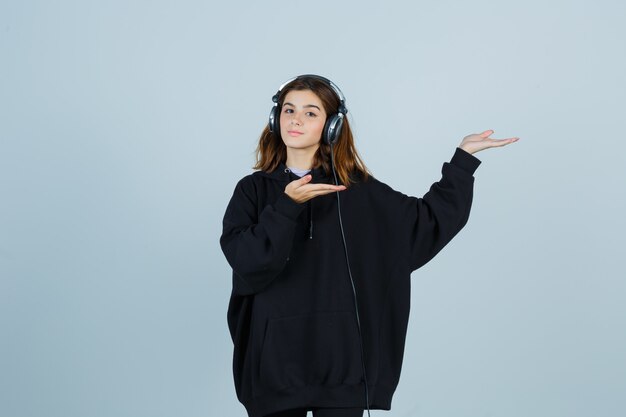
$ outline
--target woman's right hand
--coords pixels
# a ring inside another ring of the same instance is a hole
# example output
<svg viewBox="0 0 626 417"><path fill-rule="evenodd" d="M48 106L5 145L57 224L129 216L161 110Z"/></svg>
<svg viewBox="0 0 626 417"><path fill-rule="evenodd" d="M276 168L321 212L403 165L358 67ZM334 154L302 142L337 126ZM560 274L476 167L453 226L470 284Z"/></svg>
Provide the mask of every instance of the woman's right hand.
<svg viewBox="0 0 626 417"><path fill-rule="evenodd" d="M347 188L343 185L336 186L336 185L320 183L312 184L308 184L312 177L309 173L301 178L293 181L288 184L285 189L285 193L293 200L298 203L303 203L317 196L323 195L338 191L342 191Z"/></svg>

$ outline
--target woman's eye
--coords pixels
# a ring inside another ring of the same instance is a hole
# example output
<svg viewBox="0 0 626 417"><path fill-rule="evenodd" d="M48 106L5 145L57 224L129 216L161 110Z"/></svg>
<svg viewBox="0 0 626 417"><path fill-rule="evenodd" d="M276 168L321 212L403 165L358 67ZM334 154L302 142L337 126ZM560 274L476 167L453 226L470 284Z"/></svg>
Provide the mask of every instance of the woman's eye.
<svg viewBox="0 0 626 417"><path fill-rule="evenodd" d="M288 108L283 111L286 113L290 113L294 110Z"/></svg>
<svg viewBox="0 0 626 417"><path fill-rule="evenodd" d="M317 117L317 116L316 114L312 112L308 112L307 115L313 117Z"/></svg>

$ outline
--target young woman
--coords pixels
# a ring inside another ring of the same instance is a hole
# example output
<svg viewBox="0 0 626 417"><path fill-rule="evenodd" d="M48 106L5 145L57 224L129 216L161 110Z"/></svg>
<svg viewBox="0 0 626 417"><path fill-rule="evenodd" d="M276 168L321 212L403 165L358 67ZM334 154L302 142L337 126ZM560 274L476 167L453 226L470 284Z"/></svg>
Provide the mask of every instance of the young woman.
<svg viewBox="0 0 626 417"><path fill-rule="evenodd" d="M473 193L473 174L481 162L473 154L481 150L515 142L519 138L491 139L492 130L466 136L456 149L450 161L443 164L441 177L422 198L408 196L391 188L371 175L358 154L346 115L345 99L338 87L328 79L313 75L302 75L283 84L275 96L269 123L262 133L258 145L256 171L237 182L224 216L220 245L233 271L228 323L234 345L233 372L237 396L251 417L305 417L309 409L315 417L356 417L371 409L390 410L392 397L399 381L409 314L410 274L433 258L465 225L469 216Z"/></svg>

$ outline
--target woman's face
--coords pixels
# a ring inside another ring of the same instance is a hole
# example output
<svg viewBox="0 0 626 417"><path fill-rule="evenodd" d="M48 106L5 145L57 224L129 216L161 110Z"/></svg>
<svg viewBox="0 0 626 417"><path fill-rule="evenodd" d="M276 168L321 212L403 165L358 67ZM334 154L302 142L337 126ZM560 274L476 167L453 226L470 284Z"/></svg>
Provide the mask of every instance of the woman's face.
<svg viewBox="0 0 626 417"><path fill-rule="evenodd" d="M321 101L317 95L310 90L291 90L285 97L282 107L280 117L280 128L282 140L288 148L304 149L311 148L317 149L319 145L323 129L326 119L326 114Z"/></svg>

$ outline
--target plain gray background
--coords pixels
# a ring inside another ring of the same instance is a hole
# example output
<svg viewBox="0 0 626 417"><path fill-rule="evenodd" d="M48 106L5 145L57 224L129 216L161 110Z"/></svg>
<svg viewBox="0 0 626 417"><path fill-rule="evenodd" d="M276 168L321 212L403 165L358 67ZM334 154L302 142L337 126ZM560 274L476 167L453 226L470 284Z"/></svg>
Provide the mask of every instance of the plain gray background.
<svg viewBox="0 0 626 417"><path fill-rule="evenodd" d="M408 195L422 196L440 176L440 170L465 135L493 128L493 138L520 137L519 143L480 152L472 212L467 226L434 260L413 274L411 315L402 376L390 411L372 411L372 416L562 417L626 415L626 285L624 281L626 189L624 133L626 7L621 1L467 1L359 2L61 1L1 1L0 6L0 415L10 417L76 417L245 416L245 410L236 399L231 372L232 346L225 319L232 274L219 246L222 216L237 180L251 172L254 150L278 85L296 74L317 73L333 79L345 93L358 149L374 176Z"/></svg>

